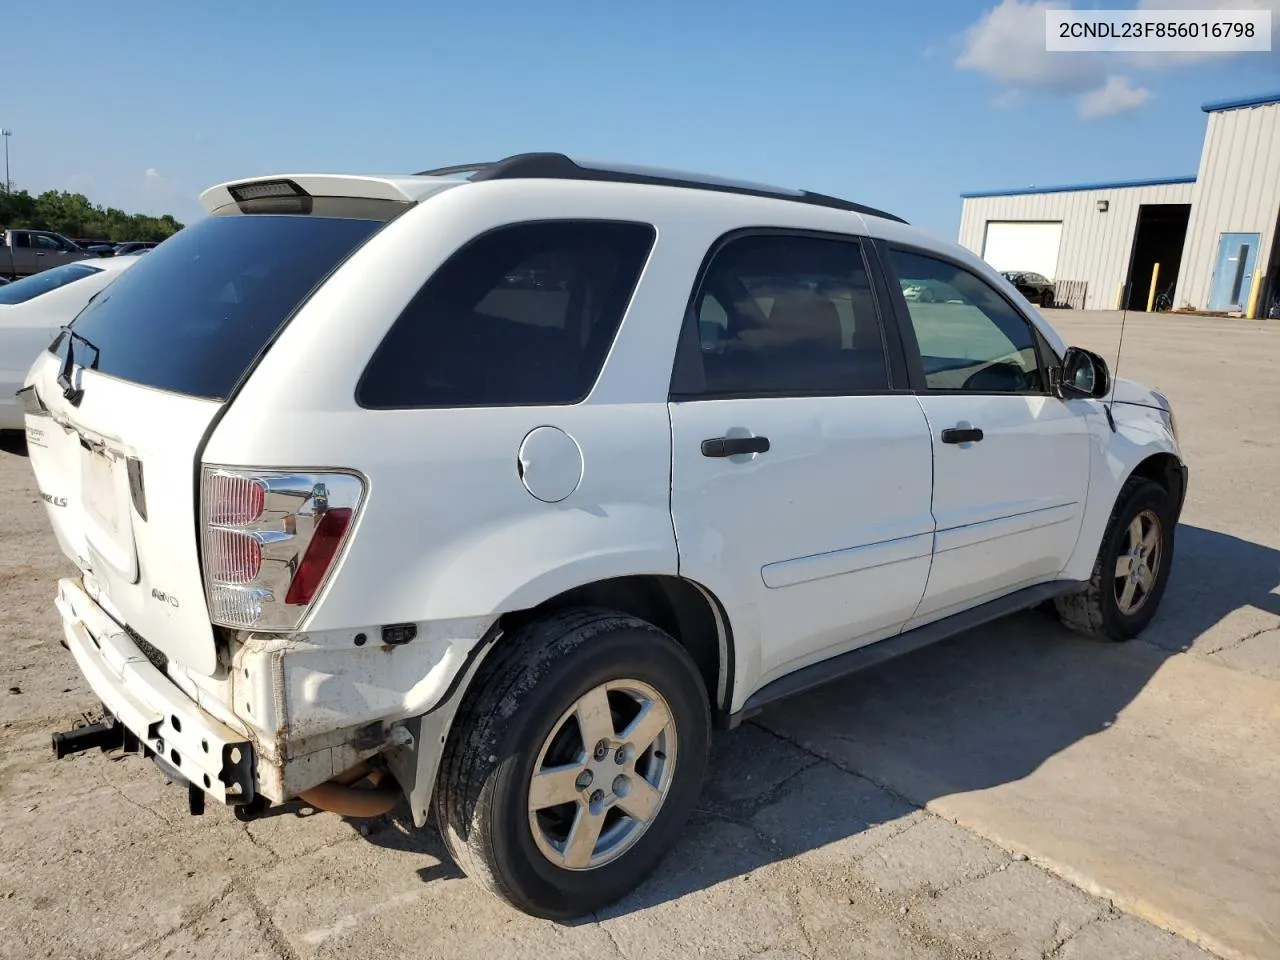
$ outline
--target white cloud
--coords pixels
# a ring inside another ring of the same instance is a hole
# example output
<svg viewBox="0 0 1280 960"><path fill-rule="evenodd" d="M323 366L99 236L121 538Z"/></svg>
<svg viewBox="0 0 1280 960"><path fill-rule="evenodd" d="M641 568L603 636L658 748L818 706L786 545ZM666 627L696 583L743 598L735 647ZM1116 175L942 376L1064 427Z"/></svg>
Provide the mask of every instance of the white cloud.
<svg viewBox="0 0 1280 960"><path fill-rule="evenodd" d="M145 172L139 193L139 202L144 213L162 207L166 208L182 197L180 184L174 180L162 175L156 167L150 167Z"/></svg>
<svg viewBox="0 0 1280 960"><path fill-rule="evenodd" d="M999 5L987 11L964 35L964 48L955 63L956 67L982 72L1013 87L1072 93L1086 90L1103 79L1103 66L1097 55L1088 53L1050 52L1045 49L1045 13L1061 4L1037 0L1025 3L1020 0L1003 0Z"/></svg>
<svg viewBox="0 0 1280 960"><path fill-rule="evenodd" d="M961 52L954 65L960 69L973 70L995 79L1004 89L993 101L997 108L1021 102L1023 94L1036 92L1059 96L1078 95L1077 111L1082 118L1093 119L1139 108L1151 99L1151 91L1119 72L1167 69L1241 54L1220 53L1136 53L1050 52L1045 49L1045 14L1050 9L1070 9L1073 4L1059 0L1000 0L963 33ZM1280 57L1280 0L1135 0L1139 9L1267 9L1272 11L1273 57Z"/></svg>
<svg viewBox="0 0 1280 960"><path fill-rule="evenodd" d="M1128 77L1121 75L1111 75L1103 86L1080 97L1078 105L1078 114L1085 119L1093 119L1125 112L1142 106L1152 96L1149 89L1134 86Z"/></svg>

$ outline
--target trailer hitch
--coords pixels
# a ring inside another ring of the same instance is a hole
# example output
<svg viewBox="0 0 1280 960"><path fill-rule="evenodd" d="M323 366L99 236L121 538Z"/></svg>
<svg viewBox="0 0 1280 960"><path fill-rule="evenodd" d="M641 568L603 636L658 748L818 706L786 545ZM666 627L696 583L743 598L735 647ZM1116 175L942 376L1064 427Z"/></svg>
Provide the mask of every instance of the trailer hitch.
<svg viewBox="0 0 1280 960"><path fill-rule="evenodd" d="M133 748L136 749L136 740L118 719L107 713L101 720L94 722L86 714L82 721L69 730L52 734L52 748L56 759L61 759L76 753L97 747L104 752L117 749L127 749L133 740Z"/></svg>

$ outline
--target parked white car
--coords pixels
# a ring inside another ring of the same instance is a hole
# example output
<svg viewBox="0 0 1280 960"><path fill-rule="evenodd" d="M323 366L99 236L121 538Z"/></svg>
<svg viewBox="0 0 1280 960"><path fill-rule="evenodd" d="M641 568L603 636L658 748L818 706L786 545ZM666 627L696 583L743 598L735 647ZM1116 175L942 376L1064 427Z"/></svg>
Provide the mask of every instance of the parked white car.
<svg viewBox="0 0 1280 960"><path fill-rule="evenodd" d="M117 259L84 261L55 267L0 287L0 430L24 430L23 412L15 396L36 357L49 346L61 327L71 321L89 301L119 274L137 261L138 257L128 256Z"/></svg>
<svg viewBox="0 0 1280 960"><path fill-rule="evenodd" d="M462 869L521 909L547 918L583 915L625 894L656 866L697 802L713 724L732 727L777 700L1016 610L1053 600L1071 627L1118 641L1139 633L1155 614L1167 581L1187 478L1169 405L1159 394L1112 378L1102 357L1066 345L1010 284L973 255L878 211L822 195L536 155L412 176L286 175L221 184L201 196L208 212L129 271L34 364L23 392L32 464L61 548L82 570L57 588L66 644L108 712L103 722L54 736L59 754L93 746L140 749L187 783L194 813L209 795L246 818L292 798L349 815L382 814L403 794L418 828L433 816ZM955 290L948 302L907 301L904 287Z"/></svg>

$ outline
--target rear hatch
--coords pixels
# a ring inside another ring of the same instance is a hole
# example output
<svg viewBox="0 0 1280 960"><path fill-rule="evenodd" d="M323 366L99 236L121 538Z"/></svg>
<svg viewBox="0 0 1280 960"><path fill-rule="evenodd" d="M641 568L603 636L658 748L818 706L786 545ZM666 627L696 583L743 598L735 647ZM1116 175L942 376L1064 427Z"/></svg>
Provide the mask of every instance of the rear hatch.
<svg viewBox="0 0 1280 960"><path fill-rule="evenodd" d="M291 314L326 275L405 204L328 205L307 199L292 206L255 199L231 206L179 232L122 275L85 308L32 368L22 394L32 468L61 549L81 570L106 611L131 632L182 665L209 674L217 669L217 652L202 580L198 527L199 454L217 415Z"/></svg>

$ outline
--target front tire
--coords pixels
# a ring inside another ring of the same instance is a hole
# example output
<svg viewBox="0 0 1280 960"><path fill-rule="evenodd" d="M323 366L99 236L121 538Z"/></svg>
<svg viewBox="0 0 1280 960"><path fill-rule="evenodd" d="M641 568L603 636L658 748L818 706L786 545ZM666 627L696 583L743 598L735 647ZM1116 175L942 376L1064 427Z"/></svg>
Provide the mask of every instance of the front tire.
<svg viewBox="0 0 1280 960"><path fill-rule="evenodd" d="M686 822L700 794L709 749L710 717L706 692L697 667L675 640L647 622L613 611L577 609L545 616L520 628L485 662L465 698L444 753L433 804L444 842L461 868L488 890L528 914L564 921L594 912L630 892L657 866Z"/></svg>
<svg viewBox="0 0 1280 960"><path fill-rule="evenodd" d="M1175 507L1169 493L1157 483L1135 476L1126 482L1117 498L1088 586L1084 591L1058 598L1055 603L1063 623L1072 629L1089 636L1116 641L1128 640L1138 635L1156 614L1166 587L1174 553Z"/></svg>

